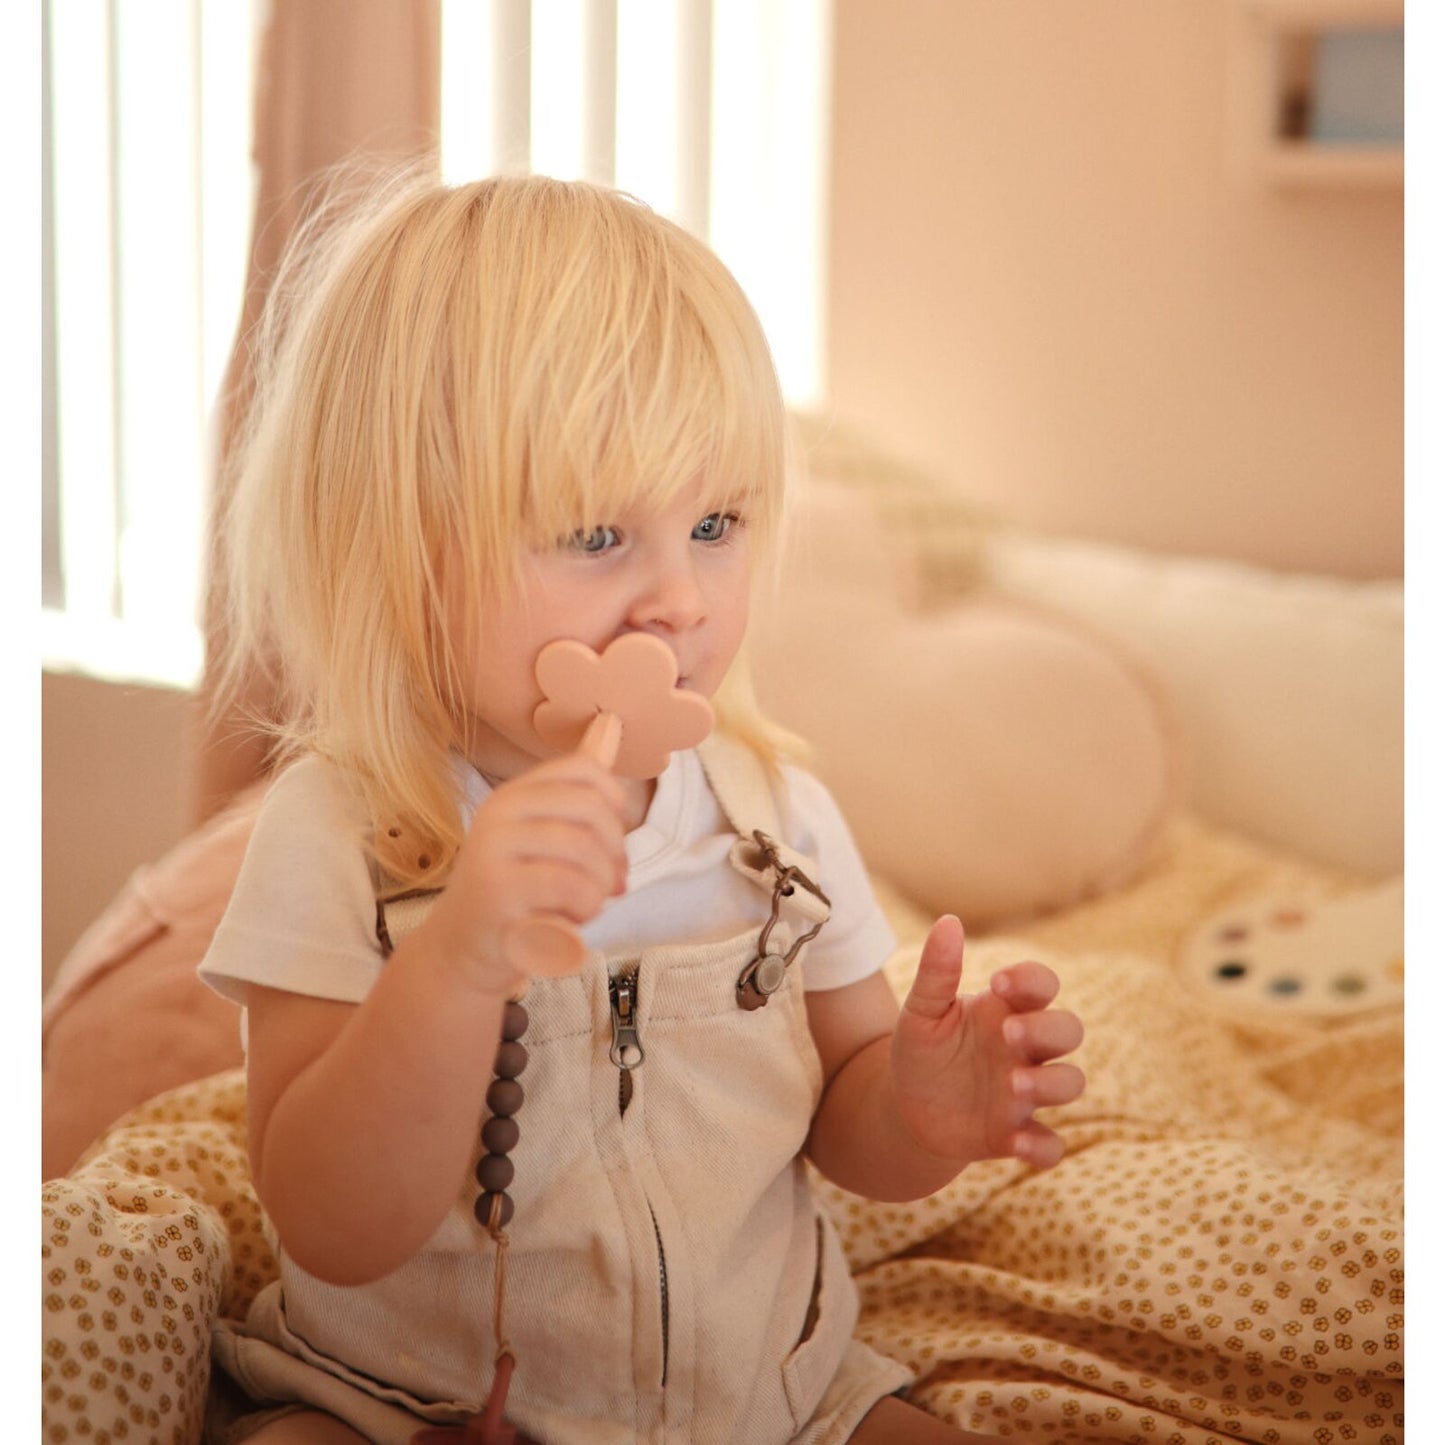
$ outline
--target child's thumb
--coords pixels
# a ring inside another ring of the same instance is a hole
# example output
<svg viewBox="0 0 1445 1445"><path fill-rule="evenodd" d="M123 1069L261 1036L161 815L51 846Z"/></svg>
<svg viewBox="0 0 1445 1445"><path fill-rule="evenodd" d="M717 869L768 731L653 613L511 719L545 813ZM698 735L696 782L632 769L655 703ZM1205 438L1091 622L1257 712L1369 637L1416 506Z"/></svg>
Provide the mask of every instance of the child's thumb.
<svg viewBox="0 0 1445 1445"><path fill-rule="evenodd" d="M945 915L935 922L924 943L915 977L904 1004L904 1010L929 1019L941 1018L952 1005L957 995L962 972L962 960L965 937L962 922L955 915Z"/></svg>

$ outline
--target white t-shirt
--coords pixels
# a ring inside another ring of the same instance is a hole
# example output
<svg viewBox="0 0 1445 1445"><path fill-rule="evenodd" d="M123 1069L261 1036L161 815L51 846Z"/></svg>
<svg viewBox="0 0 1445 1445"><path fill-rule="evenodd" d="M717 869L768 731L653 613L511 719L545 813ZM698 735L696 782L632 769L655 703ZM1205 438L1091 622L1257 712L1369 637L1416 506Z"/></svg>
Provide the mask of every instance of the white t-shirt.
<svg viewBox="0 0 1445 1445"><path fill-rule="evenodd" d="M288 768L271 787L260 813L230 902L199 971L215 990L244 1004L246 985L253 983L324 998L358 1003L368 994L385 962L376 933L376 903L366 850L369 824L357 797L333 763L309 756ZM723 813L695 751L675 754L658 782L645 820L626 837L628 889L581 930L587 945L604 951L633 953L654 945L706 942L731 936L757 912L757 889L726 861L736 835ZM816 881L832 903L832 916L799 961L808 990L839 988L876 972L895 947L894 934L880 910L846 824L823 784L801 769L786 766L780 841L817 863ZM463 766L465 822L491 790L474 769Z"/></svg>

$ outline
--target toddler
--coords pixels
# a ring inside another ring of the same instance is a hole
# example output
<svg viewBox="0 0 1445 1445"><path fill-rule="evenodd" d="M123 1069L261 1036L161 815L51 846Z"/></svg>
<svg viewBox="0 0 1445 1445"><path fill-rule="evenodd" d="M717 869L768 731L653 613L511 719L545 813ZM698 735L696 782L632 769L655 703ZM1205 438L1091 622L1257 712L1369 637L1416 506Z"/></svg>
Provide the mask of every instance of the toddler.
<svg viewBox="0 0 1445 1445"><path fill-rule="evenodd" d="M859 1306L837 1237L810 1194L804 1160L845 1188L882 1201L922 1198L979 1158L1012 1156L1047 1169L1063 1147L1033 1112L1080 1095L1078 1019L1052 1006L1058 980L1035 962L1000 970L984 995L959 999L963 930L952 916L934 925L901 1010L879 968L895 946L838 809L752 702L743 648L751 588L781 524L785 410L760 326L731 275L700 242L629 197L586 184L519 176L452 188L412 177L351 208L277 285L228 525L233 673L266 658L286 695L280 734L291 759L271 789L202 976L245 1006L251 1162L278 1251L281 1277L215 1339L217 1363L254 1404L228 1426L228 1439L398 1442L479 1410L507 1367L506 1417L542 1443L952 1441L970 1438L904 1402L910 1372L852 1339ZM713 701L716 731L651 780L621 779L581 753L559 753L535 732L537 652L558 637L601 648L633 631L661 638L676 659L680 685ZM580 971L530 980L511 943L520 921L566 919L587 945Z"/></svg>

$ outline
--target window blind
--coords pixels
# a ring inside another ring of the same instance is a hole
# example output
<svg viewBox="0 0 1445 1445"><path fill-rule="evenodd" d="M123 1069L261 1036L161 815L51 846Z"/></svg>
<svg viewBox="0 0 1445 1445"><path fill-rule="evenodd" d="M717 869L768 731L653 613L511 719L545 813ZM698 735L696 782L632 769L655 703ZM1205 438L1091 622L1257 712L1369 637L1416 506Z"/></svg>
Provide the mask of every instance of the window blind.
<svg viewBox="0 0 1445 1445"><path fill-rule="evenodd" d="M203 660L199 626L210 420L239 318L252 208L249 124L263 0L45 0L42 21L42 327L42 651L47 665L190 687ZM449 180L520 168L621 186L709 241L738 276L764 321L790 401L810 404L822 395L823 234L831 0L442 0L442 169Z"/></svg>

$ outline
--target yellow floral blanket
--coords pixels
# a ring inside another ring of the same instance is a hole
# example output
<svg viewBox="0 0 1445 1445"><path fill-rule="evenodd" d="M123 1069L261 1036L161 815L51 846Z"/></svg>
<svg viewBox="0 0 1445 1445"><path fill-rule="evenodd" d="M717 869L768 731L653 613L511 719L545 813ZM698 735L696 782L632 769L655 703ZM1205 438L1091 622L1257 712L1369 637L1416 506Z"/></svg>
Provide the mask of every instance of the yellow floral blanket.
<svg viewBox="0 0 1445 1445"><path fill-rule="evenodd" d="M976 989L992 969L1024 956L1044 959L1063 977L1065 1002L1086 1020L1087 1095L1056 1120L1069 1149L1058 1168L1038 1176L1009 1161L977 1165L932 1198L907 1206L871 1204L818 1181L819 1193L840 1227L863 1297L860 1335L917 1372L916 1402L961 1426L1009 1437L1065 1442L1309 1445L1403 1442L1403 1012L1398 1003L1330 1015L1224 1007L1180 975L1178 957L1199 928L1231 903L1347 896L1352 885L1187 819L1174 826L1163 854L1130 887L1018 931L971 942L964 985ZM44 1433L47 1440L198 1442L204 1425L212 1319L241 1314L274 1269L245 1162L243 1077L229 1072L168 1093L131 1113L94 1145L70 1176L45 1186L42 1260ZM881 891L901 939L888 976L902 990L929 920L885 887Z"/></svg>

